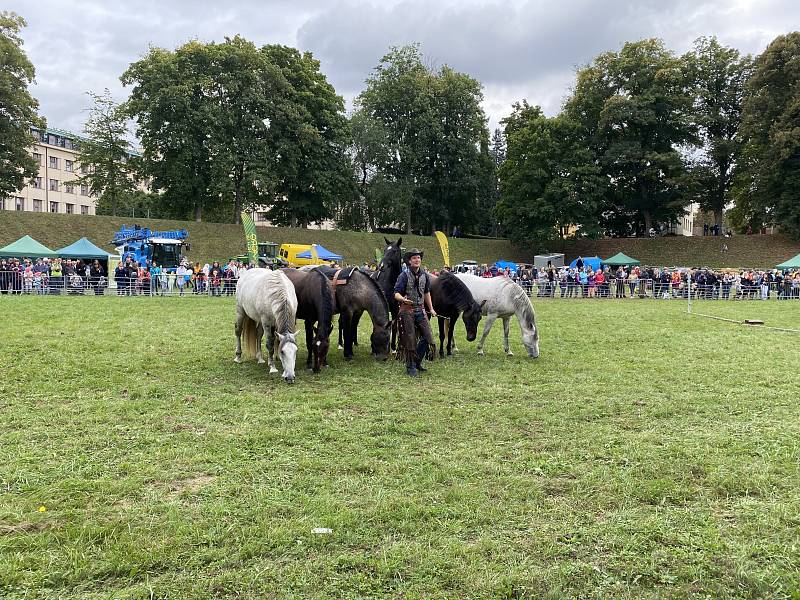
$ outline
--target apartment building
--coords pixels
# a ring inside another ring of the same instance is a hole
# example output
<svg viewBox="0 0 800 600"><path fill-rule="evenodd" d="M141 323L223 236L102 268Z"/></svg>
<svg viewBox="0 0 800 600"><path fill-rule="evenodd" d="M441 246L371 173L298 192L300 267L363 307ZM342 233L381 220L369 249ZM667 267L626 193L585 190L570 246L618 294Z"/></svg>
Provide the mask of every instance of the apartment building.
<svg viewBox="0 0 800 600"><path fill-rule="evenodd" d="M10 198L0 199L1 209L14 211L45 212L68 214L96 214L96 199L91 195L87 185L77 185L72 183L82 172L77 160L77 146L81 137L69 132L57 129L48 128L44 130L31 130L36 140L31 150L34 159L39 166L39 174Z"/></svg>

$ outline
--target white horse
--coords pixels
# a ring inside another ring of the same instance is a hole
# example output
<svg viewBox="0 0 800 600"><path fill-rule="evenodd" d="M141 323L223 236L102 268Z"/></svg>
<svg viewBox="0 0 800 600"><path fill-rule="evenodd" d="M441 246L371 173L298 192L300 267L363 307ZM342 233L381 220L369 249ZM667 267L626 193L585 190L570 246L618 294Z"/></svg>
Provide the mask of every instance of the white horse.
<svg viewBox="0 0 800 600"><path fill-rule="evenodd" d="M239 278L236 289L237 307L237 317L235 327L237 341L234 362L241 362L243 333L248 354L254 355L260 365L264 363L261 348L262 336L266 331L270 373L277 373L274 360L274 338L276 333L279 340L278 350L284 371L282 377L288 384L295 380L295 366L297 350L295 324L298 304L294 287L286 275L279 270L273 271L261 268L246 270Z"/></svg>
<svg viewBox="0 0 800 600"><path fill-rule="evenodd" d="M483 354L483 345L496 318L500 317L503 321L504 333L504 349L507 355L513 355L509 347L509 328L511 316L516 315L522 333L522 342L530 357L539 358L539 337L533 307L524 289L506 277L481 278L467 273L461 273L456 275L468 287L475 300L482 308L482 314L487 317L485 323L483 333L477 347L479 356Z"/></svg>

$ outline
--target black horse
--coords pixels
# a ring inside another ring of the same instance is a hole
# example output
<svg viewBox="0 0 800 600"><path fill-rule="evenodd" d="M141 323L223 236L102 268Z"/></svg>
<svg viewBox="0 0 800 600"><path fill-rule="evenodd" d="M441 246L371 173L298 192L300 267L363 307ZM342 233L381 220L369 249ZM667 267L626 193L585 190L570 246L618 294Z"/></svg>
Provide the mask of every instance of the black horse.
<svg viewBox="0 0 800 600"><path fill-rule="evenodd" d="M467 340L472 342L476 339L478 325L482 315L482 307L474 299L466 285L454 275L448 271L442 271L438 277L431 276L431 298L434 309L439 316L438 323L440 343L439 350L440 357L445 358L444 349L445 327L447 328L447 356L452 355L453 335L457 320L460 313L465 325L467 333Z"/></svg>
<svg viewBox="0 0 800 600"><path fill-rule="evenodd" d="M391 345L392 350L396 349L398 315L399 307L397 302L394 297L394 287L401 272L402 258L402 236L394 243L383 237L387 245L382 259L377 270L372 276L376 281L384 293L387 299L392 318Z"/></svg>
<svg viewBox="0 0 800 600"><path fill-rule="evenodd" d="M298 302L297 318L304 320L306 333L306 342L308 353L306 364L308 368L312 368L312 355L313 357L313 372L319 372L322 366L327 364L327 357L332 329L332 322L335 309L333 295L328 278L322 273L316 270L302 271L290 268L281 269L290 280L294 286Z"/></svg>
<svg viewBox="0 0 800 600"><path fill-rule="evenodd" d="M365 311L369 313L373 326L371 337L372 356L379 360L387 360L389 352L390 329L389 308L385 295L375 280L357 268L343 270L322 266L314 268L323 274L333 283L334 290L335 310L339 315L340 328L343 334L344 360L353 360L353 342L360 317ZM347 276L346 283L342 284L334 280L338 275Z"/></svg>

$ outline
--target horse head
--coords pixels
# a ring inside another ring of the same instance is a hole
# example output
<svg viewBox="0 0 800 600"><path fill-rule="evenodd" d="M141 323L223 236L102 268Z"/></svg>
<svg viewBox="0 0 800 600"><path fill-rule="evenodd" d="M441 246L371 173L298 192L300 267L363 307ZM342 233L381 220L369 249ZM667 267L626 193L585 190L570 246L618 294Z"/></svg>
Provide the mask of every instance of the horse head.
<svg viewBox="0 0 800 600"><path fill-rule="evenodd" d="M323 332L321 327L314 327L315 337L313 343L313 372L318 373L326 361L330 345L329 338L333 328L332 325Z"/></svg>
<svg viewBox="0 0 800 600"><path fill-rule="evenodd" d="M296 334L292 332L288 332L284 334L277 333L279 340L279 345L278 349L282 365L284 370L282 376L287 383L293 383L295 379L295 366L297 351L298 350L295 336Z"/></svg>
<svg viewBox="0 0 800 600"><path fill-rule="evenodd" d="M473 301L467 309L462 312L462 319L465 325L467 333L467 341L473 342L477 336L478 325L482 316L482 306L473 300Z"/></svg>
<svg viewBox="0 0 800 600"><path fill-rule="evenodd" d="M538 329L535 320L535 316L532 315L530 320L524 323L520 321L522 332L522 342L530 358L539 358L539 340Z"/></svg>
<svg viewBox="0 0 800 600"><path fill-rule="evenodd" d="M401 250L402 236L396 242L392 242L385 237L384 238L387 246L378 269L379 272L386 270L395 270L399 272L401 270L402 258L402 248Z"/></svg>
<svg viewBox="0 0 800 600"><path fill-rule="evenodd" d="M376 360L383 361L387 360L389 354L389 350L391 326L391 321L389 321L385 327L377 326L377 325L373 327L373 332L371 335L371 341L372 355Z"/></svg>

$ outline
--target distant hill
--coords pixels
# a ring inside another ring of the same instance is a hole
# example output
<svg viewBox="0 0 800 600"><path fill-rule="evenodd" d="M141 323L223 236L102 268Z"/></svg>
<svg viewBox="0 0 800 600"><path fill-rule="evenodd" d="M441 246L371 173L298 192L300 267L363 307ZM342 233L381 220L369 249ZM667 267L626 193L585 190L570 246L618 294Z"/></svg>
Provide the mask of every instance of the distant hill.
<svg viewBox="0 0 800 600"><path fill-rule="evenodd" d="M724 267L771 267L799 253L800 243L782 235L755 235L728 237L699 237L629 238L556 242L545 248L519 247L506 240L449 238L451 261L455 263L468 259L490 264L500 259L531 263L533 255L547 251L564 252L568 261L579 255L608 257L621 251L649 265L670 265ZM84 236L102 248L113 251L110 241L121 224L137 224L159 230L186 228L189 232L190 251L189 258L198 261L224 260L245 252L243 228L239 225L114 217L0 211L0 247L28 234L53 249L65 246ZM310 229L258 227L259 240L280 243L318 243L344 256L346 262L357 263L373 260L374 250L385 246L384 234ZM426 265L439 267L443 262L436 239L432 236L403 236L403 246L415 246L426 251ZM386 235L390 239L396 239L397 235ZM726 243L728 251L721 251Z"/></svg>

